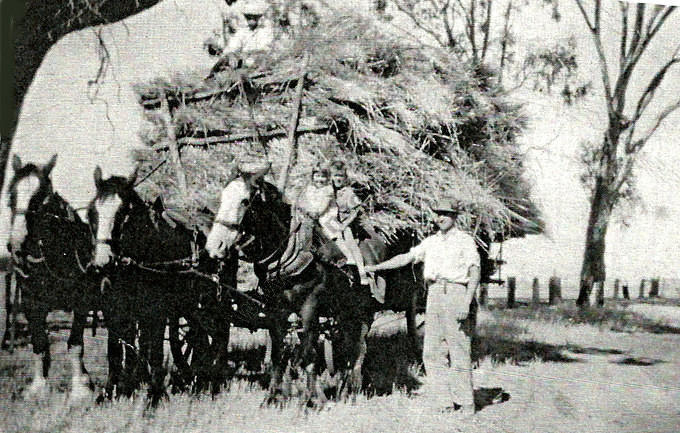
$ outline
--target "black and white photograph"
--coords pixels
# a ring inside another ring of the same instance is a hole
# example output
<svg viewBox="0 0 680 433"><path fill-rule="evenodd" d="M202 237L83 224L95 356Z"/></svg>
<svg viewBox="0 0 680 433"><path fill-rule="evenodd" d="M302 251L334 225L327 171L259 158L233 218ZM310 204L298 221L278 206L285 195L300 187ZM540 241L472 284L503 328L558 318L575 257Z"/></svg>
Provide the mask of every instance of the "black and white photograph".
<svg viewBox="0 0 680 433"><path fill-rule="evenodd" d="M680 13L675 0L121 0L1 0L0 15L0 433L211 433L215 432L368 433L579 433L676 433L680 431L680 95Z"/></svg>

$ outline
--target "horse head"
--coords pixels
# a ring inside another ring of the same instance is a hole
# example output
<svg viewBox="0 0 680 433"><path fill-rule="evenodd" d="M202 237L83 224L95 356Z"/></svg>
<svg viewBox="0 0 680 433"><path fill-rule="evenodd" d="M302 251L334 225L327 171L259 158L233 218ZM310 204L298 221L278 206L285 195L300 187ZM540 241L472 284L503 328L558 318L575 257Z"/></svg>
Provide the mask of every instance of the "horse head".
<svg viewBox="0 0 680 433"><path fill-rule="evenodd" d="M56 154L43 166L31 163L23 164L19 156L15 154L12 160L12 166L14 174L9 184L9 201L11 213L11 225L8 249L14 253L20 249L28 234L27 216L39 212L40 207L52 192L52 186L50 174L56 163L57 156Z"/></svg>
<svg viewBox="0 0 680 433"><path fill-rule="evenodd" d="M241 231L241 224L247 211L250 207L255 187L252 181L246 177L240 176L227 183L220 196L220 205L207 239L206 245L206 249L211 258L224 258L227 251L235 245Z"/></svg>
<svg viewBox="0 0 680 433"><path fill-rule="evenodd" d="M94 179L97 193L88 206L88 218L91 230L94 235L94 249L93 264L99 268L110 263L116 254L114 241L115 237L115 232L120 230L120 226L124 217L124 210L129 206L136 195L133 189L136 176L136 171L128 178L120 176L112 176L104 180L101 169L98 165L94 172Z"/></svg>
<svg viewBox="0 0 680 433"><path fill-rule="evenodd" d="M274 186L264 181L263 176L269 168L268 164L254 168L245 166L239 167L240 175L227 183L220 196L220 205L207 239L206 248L211 258L224 258L229 249L236 247L243 234L249 234L256 236L263 225L266 225L265 229L270 231L279 227L270 227L268 222L263 221L278 217L279 208L282 203L280 195Z"/></svg>

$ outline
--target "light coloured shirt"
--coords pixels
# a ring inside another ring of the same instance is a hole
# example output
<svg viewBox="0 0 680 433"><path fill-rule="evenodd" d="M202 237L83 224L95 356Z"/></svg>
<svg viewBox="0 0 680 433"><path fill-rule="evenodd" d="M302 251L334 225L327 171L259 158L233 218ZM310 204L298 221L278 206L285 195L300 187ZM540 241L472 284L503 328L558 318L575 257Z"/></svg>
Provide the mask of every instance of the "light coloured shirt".
<svg viewBox="0 0 680 433"><path fill-rule="evenodd" d="M438 232L426 238L418 245L412 248L408 253L414 262L422 262L424 266L424 277L426 281L443 278L456 283L467 284L469 280L468 272L471 265L480 266L480 260L474 239L464 231L453 228L445 234Z"/></svg>
<svg viewBox="0 0 680 433"><path fill-rule="evenodd" d="M301 209L310 216L315 219L319 218L323 215L328 213L329 208L335 208L332 206L334 193L332 186L328 185L318 188L310 183L305 188L300 195L297 201L297 207Z"/></svg>
<svg viewBox="0 0 680 433"><path fill-rule="evenodd" d="M234 34L230 36L223 53L245 53L261 51L269 51L274 40L273 28L269 25L259 25L253 32L246 26L241 26Z"/></svg>
<svg viewBox="0 0 680 433"><path fill-rule="evenodd" d="M336 203L338 212L338 216L341 221L343 221L357 208L362 204L361 200L358 197L351 186L346 186L336 191Z"/></svg>

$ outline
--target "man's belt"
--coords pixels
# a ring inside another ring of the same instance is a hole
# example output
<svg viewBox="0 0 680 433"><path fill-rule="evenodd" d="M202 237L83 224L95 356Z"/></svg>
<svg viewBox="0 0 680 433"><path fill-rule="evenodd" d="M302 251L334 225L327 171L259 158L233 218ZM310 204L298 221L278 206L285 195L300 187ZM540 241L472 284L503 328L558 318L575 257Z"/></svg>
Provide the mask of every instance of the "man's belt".
<svg viewBox="0 0 680 433"><path fill-rule="evenodd" d="M458 282L447 278L441 277L439 277L435 279L426 279L426 282L428 285L436 282L440 282L452 284L456 284L461 285L467 287L468 283L464 283Z"/></svg>

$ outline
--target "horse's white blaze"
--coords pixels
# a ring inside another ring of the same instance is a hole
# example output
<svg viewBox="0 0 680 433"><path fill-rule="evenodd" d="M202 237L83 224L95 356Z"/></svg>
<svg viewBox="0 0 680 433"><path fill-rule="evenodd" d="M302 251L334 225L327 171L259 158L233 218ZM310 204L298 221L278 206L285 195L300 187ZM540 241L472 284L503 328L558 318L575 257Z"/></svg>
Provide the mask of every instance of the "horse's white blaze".
<svg viewBox="0 0 680 433"><path fill-rule="evenodd" d="M246 201L250 199L251 189L249 185L240 178L231 181L222 191L220 206L206 243L206 249L212 258L220 258L224 257L226 250L231 247L234 243L238 234L238 231L230 227L225 226L224 222L231 225L239 225L241 222L246 210Z"/></svg>
<svg viewBox="0 0 680 433"><path fill-rule="evenodd" d="M53 172L52 180L55 190L75 209L86 207L96 192L92 174L97 165L104 167L104 177L115 175L127 177L134 172L136 163L130 151L145 147L142 137L147 122L132 85L188 73L206 77L216 60L204 49L204 42L216 33L223 34L223 13L229 8L224 0L163 0L154 6L121 21L70 33L55 43L45 56L24 98L12 143L12 152L33 163L44 163L57 152L60 162ZM6 246L9 221L3 208L3 221L0 225L1 247Z"/></svg>
<svg viewBox="0 0 680 433"><path fill-rule="evenodd" d="M111 240L114 226L116 213L122 204L122 201L118 195L113 195L95 201L95 208L98 215L96 239L97 239L94 256L94 264L97 266L103 266L109 263L113 258L113 253L109 244L104 242Z"/></svg>
<svg viewBox="0 0 680 433"><path fill-rule="evenodd" d="M10 231L10 237L9 241L14 251L20 248L28 233L25 215L23 214L28 208L31 199L38 190L40 186L40 181L36 175L30 175L17 183L16 188L16 211L19 213L14 217Z"/></svg>

